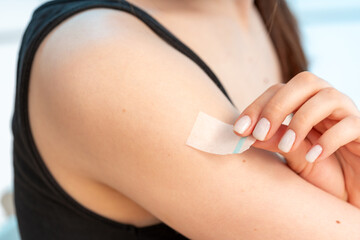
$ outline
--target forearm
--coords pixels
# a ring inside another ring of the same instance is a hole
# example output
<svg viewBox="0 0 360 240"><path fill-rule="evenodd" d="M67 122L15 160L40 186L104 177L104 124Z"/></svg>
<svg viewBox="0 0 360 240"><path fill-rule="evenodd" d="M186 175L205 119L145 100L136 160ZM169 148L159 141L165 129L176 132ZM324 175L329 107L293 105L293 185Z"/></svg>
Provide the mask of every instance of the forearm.
<svg viewBox="0 0 360 240"><path fill-rule="evenodd" d="M151 178L152 182L140 183L135 179L127 179L137 186L141 185L142 191L140 195L134 186L124 190L144 207L152 210L154 214L169 225L192 239L292 239L296 240L331 239L360 239L360 211L349 204L321 190L304 180L276 158L273 154L253 149L241 155L232 155L224 157L206 155L206 158L193 159L192 168L198 171L201 165L201 176L189 174L192 170L183 168L177 170L177 175L172 178L158 173ZM144 196L156 196L156 198L144 198ZM168 169L175 163L169 163Z"/></svg>

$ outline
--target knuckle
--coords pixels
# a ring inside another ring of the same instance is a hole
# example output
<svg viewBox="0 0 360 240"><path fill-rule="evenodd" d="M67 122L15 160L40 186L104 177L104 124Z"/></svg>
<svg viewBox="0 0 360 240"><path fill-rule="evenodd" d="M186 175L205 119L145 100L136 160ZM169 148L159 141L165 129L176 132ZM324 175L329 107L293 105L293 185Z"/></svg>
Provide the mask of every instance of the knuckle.
<svg viewBox="0 0 360 240"><path fill-rule="evenodd" d="M304 72L301 72L297 74L295 79L298 81L301 81L302 83L309 84L314 83L316 81L317 77L313 74L307 71L302 71Z"/></svg>
<svg viewBox="0 0 360 240"><path fill-rule="evenodd" d="M295 114L290 124L294 128L298 130L299 129L303 129L306 125L307 127L307 125L309 121L309 116L305 114Z"/></svg>
<svg viewBox="0 0 360 240"><path fill-rule="evenodd" d="M263 115L268 116L279 116L283 111L283 107L281 103L273 101L270 101L266 106L263 112Z"/></svg>
<svg viewBox="0 0 360 240"><path fill-rule="evenodd" d="M358 126L360 129L360 117L353 115L352 115L348 117L349 119L349 124L352 126Z"/></svg>
<svg viewBox="0 0 360 240"><path fill-rule="evenodd" d="M255 102L251 103L246 109L245 108L242 115L256 116L257 115L262 111L263 106L261 104L257 102Z"/></svg>
<svg viewBox="0 0 360 240"><path fill-rule="evenodd" d="M299 73L294 77L294 81L296 81L302 84L305 84L314 85L315 88L319 88L330 87L332 86L326 81L321 78L317 77L316 75L312 73L307 71L304 71Z"/></svg>
<svg viewBox="0 0 360 240"><path fill-rule="evenodd" d="M332 100L336 98L340 98L342 94L339 91L332 87L327 87L325 88L324 88L320 90L321 94L324 94L326 97L331 99Z"/></svg>
<svg viewBox="0 0 360 240"><path fill-rule="evenodd" d="M273 91L277 90L284 86L284 83L278 83L274 84L268 88L268 90Z"/></svg>
<svg viewBox="0 0 360 240"><path fill-rule="evenodd" d="M260 112L261 110L259 106L254 104L253 104L249 106L241 113L241 116L245 116L246 115L251 117L253 116L257 116Z"/></svg>
<svg viewBox="0 0 360 240"><path fill-rule="evenodd" d="M356 111L356 106L352 99L346 95L336 89L332 87L328 87L321 89L318 93L324 102L326 101L327 104L331 104L338 107L336 108L338 109L342 109L342 110L346 109L346 111L351 112Z"/></svg>

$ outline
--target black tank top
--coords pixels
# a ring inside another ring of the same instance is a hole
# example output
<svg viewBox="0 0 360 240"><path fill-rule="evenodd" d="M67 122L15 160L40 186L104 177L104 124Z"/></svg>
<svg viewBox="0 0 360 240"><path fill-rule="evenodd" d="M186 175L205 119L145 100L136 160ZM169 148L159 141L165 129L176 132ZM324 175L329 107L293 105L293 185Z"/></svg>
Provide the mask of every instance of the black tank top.
<svg viewBox="0 0 360 240"><path fill-rule="evenodd" d="M71 197L58 183L46 166L35 144L30 128L28 113L28 94L29 80L32 62L36 51L40 44L47 34L63 21L77 13L88 9L99 8L108 8L126 12L135 16L145 24L166 43L175 48L189 58L200 67L219 88L229 100L232 103L223 86L213 72L202 59L146 12L126 1L104 0L56 0L45 3L35 10L23 36L18 58L15 106L12 122L15 202L19 228L22 239L30 239L39 240L43 239L80 240L88 240L97 239L104 240L117 239L142 240L165 239L188 239L164 223L157 224L145 227L137 227L130 224L120 223L104 217L86 208Z"/></svg>

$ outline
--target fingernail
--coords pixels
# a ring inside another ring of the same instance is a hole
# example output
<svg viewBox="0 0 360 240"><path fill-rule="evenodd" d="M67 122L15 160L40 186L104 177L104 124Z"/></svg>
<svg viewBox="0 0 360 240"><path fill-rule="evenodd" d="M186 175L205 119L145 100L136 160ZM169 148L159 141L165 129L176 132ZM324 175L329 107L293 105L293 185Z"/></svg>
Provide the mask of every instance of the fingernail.
<svg viewBox="0 0 360 240"><path fill-rule="evenodd" d="M281 139L278 145L278 147L281 151L286 153L289 152L294 143L296 136L295 132L293 130L289 129L290 130L287 130L283 137Z"/></svg>
<svg viewBox="0 0 360 240"><path fill-rule="evenodd" d="M252 134L257 140L263 141L265 138L270 128L270 122L265 118L261 118L257 124Z"/></svg>
<svg viewBox="0 0 360 240"><path fill-rule="evenodd" d="M249 116L245 115L246 116L241 117L236 123L234 126L234 131L239 132L237 133L243 134L248 128L251 124L251 118Z"/></svg>
<svg viewBox="0 0 360 240"><path fill-rule="evenodd" d="M315 161L318 158L322 151L323 150L321 146L319 145L314 145L316 146L312 147L306 155L305 157L307 161L311 163Z"/></svg>

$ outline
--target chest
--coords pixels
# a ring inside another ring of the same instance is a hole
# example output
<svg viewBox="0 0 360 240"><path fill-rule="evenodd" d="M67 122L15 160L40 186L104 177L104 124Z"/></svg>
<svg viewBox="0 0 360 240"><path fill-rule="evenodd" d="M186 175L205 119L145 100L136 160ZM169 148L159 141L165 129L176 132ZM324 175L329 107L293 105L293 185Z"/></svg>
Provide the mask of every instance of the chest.
<svg viewBox="0 0 360 240"><path fill-rule="evenodd" d="M236 106L240 111L247 106L269 87L274 84L281 82L281 71L278 59L270 38L260 17L256 9L252 9L247 27L242 26L234 19L223 17L215 17L205 21L202 17L196 16L168 15L159 15L155 16L164 26L202 58L218 77Z"/></svg>

